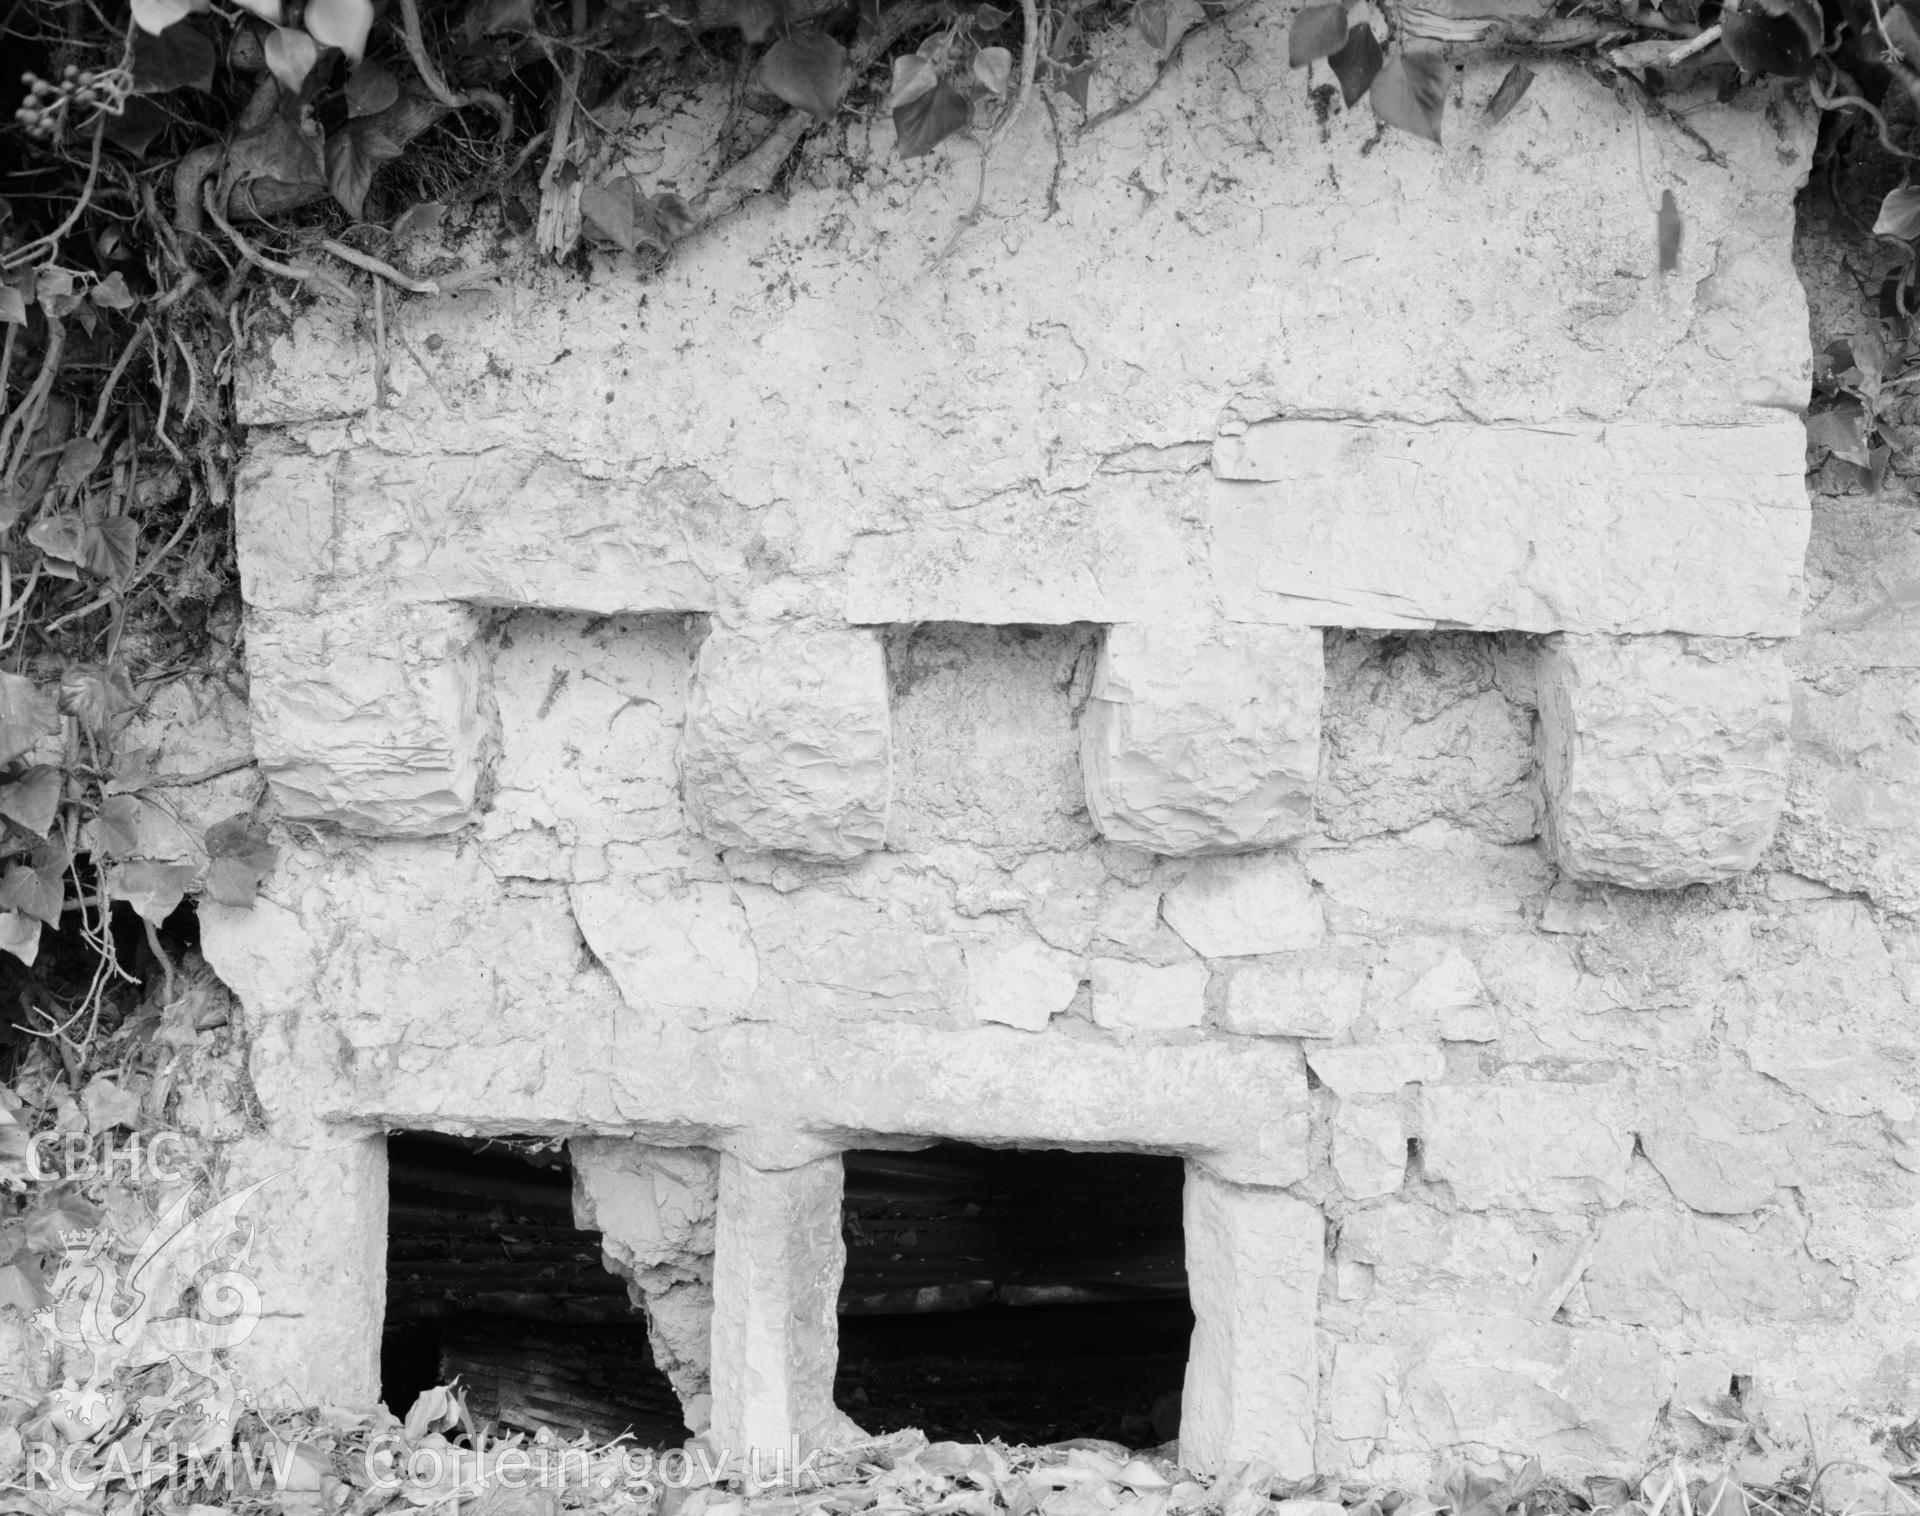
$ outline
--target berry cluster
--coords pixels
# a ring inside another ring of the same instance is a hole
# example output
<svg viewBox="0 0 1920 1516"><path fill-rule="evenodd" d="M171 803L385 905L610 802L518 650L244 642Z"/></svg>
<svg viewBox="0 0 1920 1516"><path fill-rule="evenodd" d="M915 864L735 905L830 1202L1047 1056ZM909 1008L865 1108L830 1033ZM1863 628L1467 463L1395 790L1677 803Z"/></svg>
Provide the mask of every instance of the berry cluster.
<svg viewBox="0 0 1920 1516"><path fill-rule="evenodd" d="M53 141L74 112L87 109L117 111L123 81L118 71L95 72L68 65L57 80L44 79L30 71L20 77L27 91L25 102L14 113L15 120L28 136L43 141Z"/></svg>

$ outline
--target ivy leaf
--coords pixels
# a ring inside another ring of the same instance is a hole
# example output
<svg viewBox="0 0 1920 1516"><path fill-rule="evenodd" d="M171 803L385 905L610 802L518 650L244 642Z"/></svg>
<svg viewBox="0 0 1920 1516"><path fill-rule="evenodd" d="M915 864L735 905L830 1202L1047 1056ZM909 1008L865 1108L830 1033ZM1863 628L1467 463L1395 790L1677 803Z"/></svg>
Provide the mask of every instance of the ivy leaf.
<svg viewBox="0 0 1920 1516"><path fill-rule="evenodd" d="M0 913L0 950L11 954L30 968L36 960L41 926L35 918L19 913Z"/></svg>
<svg viewBox="0 0 1920 1516"><path fill-rule="evenodd" d="M365 196L377 169L403 155L407 144L446 114L448 108L427 94L396 90L396 98L378 113L353 118L326 140L324 155L329 190L348 213L358 219L363 213Z"/></svg>
<svg viewBox="0 0 1920 1516"><path fill-rule="evenodd" d="M756 44L764 40L769 33L785 21L785 7L781 0L725 0L720 10L724 19L737 26L747 44Z"/></svg>
<svg viewBox="0 0 1920 1516"><path fill-rule="evenodd" d="M1672 189L1663 189L1660 206L1656 218L1656 235L1659 267L1662 274L1672 273L1678 268L1683 230L1683 222Z"/></svg>
<svg viewBox="0 0 1920 1516"><path fill-rule="evenodd" d="M1088 93L1094 66L1089 60L1066 71L1061 78L1061 86L1069 96L1085 112L1088 108Z"/></svg>
<svg viewBox="0 0 1920 1516"><path fill-rule="evenodd" d="M58 930L64 900L63 875L59 870L43 870L17 863L9 865L0 877L0 910L31 916Z"/></svg>
<svg viewBox="0 0 1920 1516"><path fill-rule="evenodd" d="M665 251L693 226L691 212L679 195L667 194L649 198L631 176L623 176L584 191L579 204L584 226L597 240L634 253L643 244Z"/></svg>
<svg viewBox="0 0 1920 1516"><path fill-rule="evenodd" d="M273 26L281 25L284 15L283 7L280 0L235 0L241 7Z"/></svg>
<svg viewBox="0 0 1920 1516"><path fill-rule="evenodd" d="M1169 0L1137 0L1133 12L1132 20L1136 29L1149 46L1157 51L1163 51L1166 45L1170 8Z"/></svg>
<svg viewBox="0 0 1920 1516"><path fill-rule="evenodd" d="M142 158L155 137L167 127L169 118L166 112L151 99L137 94L128 97L120 115L107 117L105 123L106 140L136 158Z"/></svg>
<svg viewBox="0 0 1920 1516"><path fill-rule="evenodd" d="M377 61L364 59L351 70L345 86L344 95L349 117L356 118L376 115L392 106L399 99L399 85L393 74Z"/></svg>
<svg viewBox="0 0 1920 1516"><path fill-rule="evenodd" d="M1382 49L1370 26L1363 22L1349 28L1344 44L1328 58L1328 63L1340 85L1345 106L1350 110L1368 90L1381 70L1384 60Z"/></svg>
<svg viewBox="0 0 1920 1516"><path fill-rule="evenodd" d="M124 794L107 797L94 817L94 850L112 856L125 856L138 852L142 805L134 796Z"/></svg>
<svg viewBox="0 0 1920 1516"><path fill-rule="evenodd" d="M226 179L236 188L262 179L293 187L311 186L325 188L323 147L319 137L304 130L283 111L276 110L266 121L236 137L229 146Z"/></svg>
<svg viewBox="0 0 1920 1516"><path fill-rule="evenodd" d="M263 48L266 65L284 90L291 95L296 95L317 61L318 49L314 38L305 31L278 25L264 39Z"/></svg>
<svg viewBox="0 0 1920 1516"><path fill-rule="evenodd" d="M338 48L350 63L358 63L363 56L373 20L373 0L308 0L304 15L305 30L322 46Z"/></svg>
<svg viewBox="0 0 1920 1516"><path fill-rule="evenodd" d="M1869 464L1868 421L1864 405L1854 397L1844 397L1831 408L1808 415L1805 422L1809 444L1829 450L1836 457L1864 468Z"/></svg>
<svg viewBox="0 0 1920 1516"><path fill-rule="evenodd" d="M62 488L74 488L82 485L102 459L102 450L97 441L86 437L69 440L63 448L55 475L56 486Z"/></svg>
<svg viewBox="0 0 1920 1516"><path fill-rule="evenodd" d="M9 782L0 785L0 815L35 835L45 839L57 819L62 783L59 770L50 765L33 765Z"/></svg>
<svg viewBox="0 0 1920 1516"><path fill-rule="evenodd" d="M1438 53L1402 53L1384 65L1370 89L1370 100L1375 116L1384 123L1440 144L1446 73L1445 64Z"/></svg>
<svg viewBox="0 0 1920 1516"><path fill-rule="evenodd" d="M132 0L131 13L137 28L145 35L157 37L190 14L210 9L210 0ZM135 55L137 61L139 52L136 38ZM138 69L136 64L136 81L138 77Z"/></svg>
<svg viewBox="0 0 1920 1516"><path fill-rule="evenodd" d="M887 106L889 112L895 112L930 92L939 81L938 71L927 58L917 52L897 57L892 61L892 85Z"/></svg>
<svg viewBox="0 0 1920 1516"><path fill-rule="evenodd" d="M97 284L89 293L89 298L96 307L115 311L131 309L137 302L127 285L124 274L117 270Z"/></svg>
<svg viewBox="0 0 1920 1516"><path fill-rule="evenodd" d="M188 866L156 863L135 863L116 867L109 872L107 880L108 893L112 898L127 901L141 918L156 926L162 925L170 914L178 907L194 880L194 871Z"/></svg>
<svg viewBox="0 0 1920 1516"><path fill-rule="evenodd" d="M167 24L164 29L152 29L140 24L133 37L130 61L134 92L139 93L161 93L180 88L193 88L204 92L212 90L216 52L214 41L200 24ZM207 9L205 0L196 5L187 0L164 0L170 8L179 3L183 20L186 11ZM140 21L141 4L134 5L136 24Z"/></svg>
<svg viewBox="0 0 1920 1516"><path fill-rule="evenodd" d="M77 580L83 553L84 524L78 513L69 511L43 514L29 526L25 534L28 542L41 550L45 560L43 568L62 577Z"/></svg>
<svg viewBox="0 0 1920 1516"><path fill-rule="evenodd" d="M1751 75L1772 74L1798 78L1809 75L1824 38L1824 18L1816 0L1734 0L1723 9L1721 43L1743 72Z"/></svg>
<svg viewBox="0 0 1920 1516"><path fill-rule="evenodd" d="M847 50L837 41L817 31L784 37L762 57L758 73L760 86L792 106L826 122L834 114L847 81Z"/></svg>
<svg viewBox="0 0 1920 1516"><path fill-rule="evenodd" d="M930 91L893 112L899 154L904 160L927 154L942 140L967 126L971 119L971 107L965 98L942 79Z"/></svg>
<svg viewBox="0 0 1920 1516"><path fill-rule="evenodd" d="M989 93L997 97L1005 95L1011 75L1012 56L1008 48L996 46L978 49L971 65L973 76Z"/></svg>
<svg viewBox="0 0 1920 1516"><path fill-rule="evenodd" d="M1496 124L1505 118L1518 104L1527 92L1535 77L1534 72L1525 65L1516 63L1509 68L1484 109L1484 114L1489 121Z"/></svg>
<svg viewBox="0 0 1920 1516"><path fill-rule="evenodd" d="M1331 55L1345 46L1349 39L1349 30L1343 3L1309 5L1296 14L1290 26L1288 45L1290 67L1298 68Z"/></svg>
<svg viewBox="0 0 1920 1516"><path fill-rule="evenodd" d="M1920 232L1920 187L1901 185L1890 192L1884 199L1873 229L1875 235L1889 236L1903 240L1913 240Z"/></svg>
<svg viewBox="0 0 1920 1516"><path fill-rule="evenodd" d="M130 517L114 516L88 524L82 532L80 562L91 572L104 579L121 580L132 572L137 559L138 527Z"/></svg>
<svg viewBox="0 0 1920 1516"><path fill-rule="evenodd" d="M53 701L25 676L0 672L0 764L11 763L31 750L41 739L58 731L58 714Z"/></svg>
<svg viewBox="0 0 1920 1516"><path fill-rule="evenodd" d="M241 815L216 824L208 830L205 841L210 861L207 879L207 891L217 903L243 908L253 906L259 884L277 865L278 850L266 840L266 833Z"/></svg>
<svg viewBox="0 0 1920 1516"><path fill-rule="evenodd" d="M73 664L62 674L57 705L62 713L73 716L91 731L99 732L116 716L132 708L137 702L130 679L124 667L118 664Z"/></svg>
<svg viewBox="0 0 1920 1516"><path fill-rule="evenodd" d="M0 283L0 323L13 324L24 324L27 320L27 304L24 294L18 286L8 283Z"/></svg>

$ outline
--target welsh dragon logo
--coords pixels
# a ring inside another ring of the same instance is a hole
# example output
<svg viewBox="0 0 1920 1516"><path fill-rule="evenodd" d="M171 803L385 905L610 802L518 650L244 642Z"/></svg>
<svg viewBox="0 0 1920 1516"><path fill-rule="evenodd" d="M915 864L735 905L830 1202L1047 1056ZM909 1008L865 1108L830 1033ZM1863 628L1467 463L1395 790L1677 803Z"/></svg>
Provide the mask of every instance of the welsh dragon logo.
<svg viewBox="0 0 1920 1516"><path fill-rule="evenodd" d="M110 1233L102 1229L68 1235L66 1258L51 1285L52 1302L37 1313L36 1322L49 1341L84 1350L90 1359L85 1381L54 1391L54 1403L83 1425L104 1418L109 1400L106 1386L120 1368L136 1369L170 1359L201 1375L211 1375L214 1354L243 1342L257 1326L262 1312L260 1293L248 1269L254 1234L239 1214L270 1177L224 1197L197 1214L189 1214L195 1190L186 1190L150 1230L131 1259L121 1265L109 1249Z"/></svg>

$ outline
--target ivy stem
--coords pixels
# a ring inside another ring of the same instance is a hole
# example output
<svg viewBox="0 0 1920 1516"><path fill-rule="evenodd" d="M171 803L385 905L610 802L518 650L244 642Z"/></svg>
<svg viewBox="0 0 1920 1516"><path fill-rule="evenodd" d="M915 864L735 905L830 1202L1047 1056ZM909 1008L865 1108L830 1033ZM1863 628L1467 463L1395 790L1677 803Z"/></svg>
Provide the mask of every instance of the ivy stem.
<svg viewBox="0 0 1920 1516"><path fill-rule="evenodd" d="M501 96L489 90L476 90L460 93L451 90L433 62L425 46L417 0L400 0L403 23L403 39L409 55L422 80L436 99L453 110L475 103L486 105L499 119L498 144L504 145L512 133L513 110Z"/></svg>
<svg viewBox="0 0 1920 1516"><path fill-rule="evenodd" d="M1717 23L1704 30L1670 53L1665 60L1666 66L1672 67L1706 50L1721 40L1723 30L1721 24Z"/></svg>

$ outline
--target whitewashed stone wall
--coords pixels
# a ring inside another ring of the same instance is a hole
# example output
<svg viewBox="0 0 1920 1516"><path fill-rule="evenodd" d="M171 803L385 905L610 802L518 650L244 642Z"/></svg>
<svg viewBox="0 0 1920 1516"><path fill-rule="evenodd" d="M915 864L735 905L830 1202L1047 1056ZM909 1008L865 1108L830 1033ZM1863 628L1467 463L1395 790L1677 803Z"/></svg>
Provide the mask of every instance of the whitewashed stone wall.
<svg viewBox="0 0 1920 1516"><path fill-rule="evenodd" d="M651 281L614 262L401 305L383 381L350 312L318 307L264 343L242 384L252 441L239 501L255 742L283 820L286 862L253 914L205 909L206 952L246 1004L272 1145L330 1142L372 1176L382 1127L579 1135L581 1207L643 1299L694 1421L729 1436L845 1434L831 1403L834 1151L938 1137L1184 1154L1197 1332L1182 1429L1191 1458L1424 1479L1438 1460L1538 1451L1560 1472L1625 1468L1664 1448L1729 1448L1726 1426L1761 1418L1777 1462L1804 1432L1870 1457L1876 1420L1920 1400L1920 1222L1912 1003L1920 988L1911 802L1914 542L1891 505L1835 509L1809 544L1801 433L1809 348L1789 224L1812 133L1785 94L1693 103L1686 136L1551 68L1503 125L1477 116L1498 75L1460 73L1444 151L1338 116L1323 129L1283 60L1288 6L1258 3L1189 46L1175 78L1131 112L1059 149L1033 109L996 161L981 219L945 249L974 194L970 169L893 161L885 122L850 118L773 202L691 242ZM362 1318L291 1306L259 1339L328 1395L371 1394L375 1345ZM363 1264L380 1209L366 1186L337 1196L270 1284L292 1301ZM630 164L648 185L690 187L711 150L712 102L698 100L632 136ZM1688 216L1679 273L1655 272L1650 195L1671 186ZM1153 60L1123 51L1116 89L1137 88Z"/></svg>

